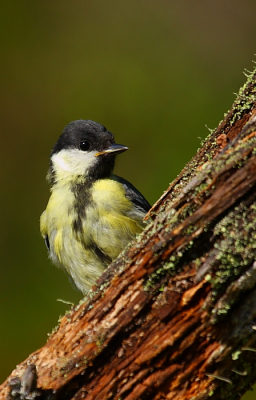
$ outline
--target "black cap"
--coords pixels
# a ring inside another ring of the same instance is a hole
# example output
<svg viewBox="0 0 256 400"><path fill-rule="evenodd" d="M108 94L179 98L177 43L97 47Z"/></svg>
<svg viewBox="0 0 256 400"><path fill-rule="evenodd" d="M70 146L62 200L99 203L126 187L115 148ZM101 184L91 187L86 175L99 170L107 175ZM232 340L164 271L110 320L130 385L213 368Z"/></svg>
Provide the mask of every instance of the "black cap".
<svg viewBox="0 0 256 400"><path fill-rule="evenodd" d="M80 149L80 144L84 141L89 141L90 146L89 150L103 151L103 150L107 149L110 145L114 143L114 137L112 133L107 130L104 126L96 122L89 120L77 120L69 123L64 129L61 135L56 143L53 148L51 155L55 154L64 149L69 149L74 148Z"/></svg>

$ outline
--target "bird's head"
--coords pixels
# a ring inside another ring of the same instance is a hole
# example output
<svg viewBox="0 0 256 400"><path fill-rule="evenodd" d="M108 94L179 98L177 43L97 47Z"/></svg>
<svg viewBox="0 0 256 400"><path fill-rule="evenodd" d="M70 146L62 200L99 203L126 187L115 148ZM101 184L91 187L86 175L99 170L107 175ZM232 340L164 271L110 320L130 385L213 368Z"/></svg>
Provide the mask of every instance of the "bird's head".
<svg viewBox="0 0 256 400"><path fill-rule="evenodd" d="M127 150L126 146L120 145L115 143L113 134L107 130L104 126L96 122L88 120L78 120L72 122L67 125L53 148L50 159L50 165L47 177L51 184L62 181L67 182L73 181L79 179L94 181L101 178L105 178L111 175L114 167L115 159L116 155Z"/></svg>

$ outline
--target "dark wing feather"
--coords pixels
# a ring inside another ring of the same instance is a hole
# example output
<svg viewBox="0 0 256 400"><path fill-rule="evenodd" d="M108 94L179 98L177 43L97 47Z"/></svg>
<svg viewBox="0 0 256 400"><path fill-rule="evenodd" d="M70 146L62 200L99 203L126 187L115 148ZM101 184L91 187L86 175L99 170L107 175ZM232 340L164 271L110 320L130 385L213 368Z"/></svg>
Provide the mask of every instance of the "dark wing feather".
<svg viewBox="0 0 256 400"><path fill-rule="evenodd" d="M135 208L142 212L146 213L150 210L151 206L141 193L129 182L123 178L119 177L120 176L112 175L113 179L117 181L123 185L126 195L127 198L134 204Z"/></svg>

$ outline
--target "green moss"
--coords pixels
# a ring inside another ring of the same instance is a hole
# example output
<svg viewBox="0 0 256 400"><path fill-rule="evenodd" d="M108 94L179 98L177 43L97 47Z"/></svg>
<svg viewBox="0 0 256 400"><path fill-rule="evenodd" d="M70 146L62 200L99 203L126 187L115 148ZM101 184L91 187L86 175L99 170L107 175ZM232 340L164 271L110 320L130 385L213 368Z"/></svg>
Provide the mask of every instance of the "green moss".
<svg viewBox="0 0 256 400"><path fill-rule="evenodd" d="M247 74L246 73L247 80L245 84L241 87L239 91L236 99L232 107L233 115L230 121L230 125L232 126L235 122L241 118L244 113L245 112L251 109L253 105L256 100L256 93L254 87L255 78L255 69Z"/></svg>
<svg viewBox="0 0 256 400"><path fill-rule="evenodd" d="M206 231L209 229L208 224L200 225L192 219L191 224L186 224L185 221L189 219L206 200L211 197L215 190L219 187L218 180L226 179L234 168L237 169L242 168L256 146L256 138L252 137L247 141L238 141L233 152L226 152L207 164L201 172L200 170L194 180L184 187L179 196L174 210L172 207L173 202L165 208L165 213L159 216L159 222L154 221L155 233L157 233L165 235L184 223L184 229L179 233L187 238L193 237L193 233L201 230ZM242 271L246 267L252 262L255 256L256 240L256 232L254 226L256 215L254 207L250 209L242 204L232 212L232 211L216 225L213 231L214 243L215 252L217 250L216 260L218 264L218 271L212 276L207 276L213 287L214 296L218 296L220 290L224 288L225 284L232 280L234 276L238 276ZM185 240L181 253L175 250L170 258L161 264L161 268L151 275L146 283L152 289L166 273L171 274L176 273L179 269L181 265L181 258L191 246L194 246L194 242L187 243L187 245ZM154 256L156 260L168 245L168 241L172 240L171 235L169 240L161 240L154 250ZM221 314L228 312L229 306L225 305L223 309L217 312ZM253 214L248 218L248 212ZM164 233L160 232L163 228ZM164 219L160 219L162 215ZM214 268L216 264L212 266Z"/></svg>
<svg viewBox="0 0 256 400"><path fill-rule="evenodd" d="M102 349L104 343L106 338L106 335L102 335L98 337L96 341L96 346L100 349Z"/></svg>
<svg viewBox="0 0 256 400"><path fill-rule="evenodd" d="M232 358L235 362L236 359L237 361L238 359L241 354L241 350L236 350L236 351L232 353Z"/></svg>
<svg viewBox="0 0 256 400"><path fill-rule="evenodd" d="M218 252L215 259L215 264L212 271L216 265L218 270L210 276L206 277L212 283L212 294L213 300L221 294L229 283L234 281L254 262L256 254L256 243L255 239L256 235L256 224L255 226L256 214L255 205L246 206L242 203L236 207L215 226L214 233L216 241L214 245ZM215 315L227 314L236 298L237 297L229 296L213 311Z"/></svg>

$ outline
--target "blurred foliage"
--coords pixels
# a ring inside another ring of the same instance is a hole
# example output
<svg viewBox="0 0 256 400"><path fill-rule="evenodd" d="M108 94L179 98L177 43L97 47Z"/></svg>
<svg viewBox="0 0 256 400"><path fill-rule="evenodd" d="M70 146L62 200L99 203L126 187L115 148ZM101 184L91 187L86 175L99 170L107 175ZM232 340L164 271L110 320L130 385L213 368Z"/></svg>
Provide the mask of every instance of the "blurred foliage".
<svg viewBox="0 0 256 400"><path fill-rule="evenodd" d="M208 132L205 125L214 128L231 105L239 88L246 81L242 73L245 68L251 69L255 48L255 22L256 4L253 0L243 3L237 0L228 3L220 0L203 2L155 0L103 1L48 1L41 2L13 0L1 3L1 109L0 177L1 181L1 253L0 310L2 327L0 331L0 376L2 380L31 352L44 344L48 334L57 323L58 315L64 313L68 306L56 301L57 297L76 302L82 297L70 285L66 276L48 261L45 247L39 233L39 217L47 202L49 191L45 178L51 148L66 124L75 119L92 119L103 124L114 133L117 142L127 145L131 150L118 158L116 173L131 181L153 204L193 155ZM254 399L247 394L244 399Z"/></svg>

